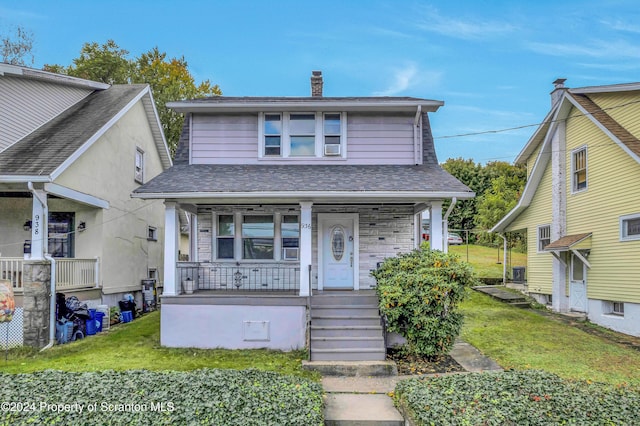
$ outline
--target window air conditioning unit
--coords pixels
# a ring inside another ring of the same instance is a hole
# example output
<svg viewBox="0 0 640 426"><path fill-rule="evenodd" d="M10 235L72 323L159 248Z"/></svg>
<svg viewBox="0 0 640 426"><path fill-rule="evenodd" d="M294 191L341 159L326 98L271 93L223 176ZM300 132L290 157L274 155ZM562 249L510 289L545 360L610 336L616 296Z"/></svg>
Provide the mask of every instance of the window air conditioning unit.
<svg viewBox="0 0 640 426"><path fill-rule="evenodd" d="M337 144L325 144L324 147L324 155L327 156L339 156L341 153L341 145Z"/></svg>
<svg viewBox="0 0 640 426"><path fill-rule="evenodd" d="M283 248L283 259L286 260L298 260L298 258L299 248Z"/></svg>

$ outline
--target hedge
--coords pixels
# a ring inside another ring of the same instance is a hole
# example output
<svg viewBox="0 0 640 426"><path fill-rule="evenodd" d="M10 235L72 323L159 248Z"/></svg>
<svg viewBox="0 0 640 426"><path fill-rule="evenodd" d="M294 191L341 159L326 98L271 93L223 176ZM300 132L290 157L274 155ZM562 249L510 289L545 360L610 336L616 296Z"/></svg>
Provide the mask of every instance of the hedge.
<svg viewBox="0 0 640 426"><path fill-rule="evenodd" d="M406 380L397 385L394 397L395 403L400 406L414 419L416 425L598 425L640 425L640 389L580 381L567 381L553 374L534 370L497 373L478 373Z"/></svg>
<svg viewBox="0 0 640 426"><path fill-rule="evenodd" d="M36 424L59 425L168 425L172 424L261 425L323 425L323 402L321 385L303 378L281 375L276 373L253 370L202 369L189 372L154 372L142 370L77 373L50 370L27 374L0 374L3 385L0 394L0 425L32 425Z"/></svg>

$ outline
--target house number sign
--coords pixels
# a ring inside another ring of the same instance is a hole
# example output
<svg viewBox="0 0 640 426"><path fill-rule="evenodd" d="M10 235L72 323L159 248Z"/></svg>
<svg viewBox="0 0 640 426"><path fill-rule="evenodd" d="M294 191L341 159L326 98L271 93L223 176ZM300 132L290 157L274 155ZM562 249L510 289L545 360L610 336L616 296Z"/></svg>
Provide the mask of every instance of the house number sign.
<svg viewBox="0 0 640 426"><path fill-rule="evenodd" d="M302 223L301 225L301 229L311 229L312 227L310 223Z"/></svg>
<svg viewBox="0 0 640 426"><path fill-rule="evenodd" d="M34 236L35 235L39 235L40 231L40 215L36 214L37 215L34 215L32 223Z"/></svg>

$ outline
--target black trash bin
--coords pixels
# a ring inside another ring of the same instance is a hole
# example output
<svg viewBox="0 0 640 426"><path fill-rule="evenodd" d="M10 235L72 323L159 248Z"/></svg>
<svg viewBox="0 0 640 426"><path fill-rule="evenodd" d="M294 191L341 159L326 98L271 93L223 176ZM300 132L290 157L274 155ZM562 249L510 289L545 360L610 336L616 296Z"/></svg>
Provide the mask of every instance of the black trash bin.
<svg viewBox="0 0 640 426"><path fill-rule="evenodd" d="M122 300L118 302L121 314L123 312L130 311L132 315L132 318L135 318L136 314L135 309L135 305L136 307L135 301Z"/></svg>

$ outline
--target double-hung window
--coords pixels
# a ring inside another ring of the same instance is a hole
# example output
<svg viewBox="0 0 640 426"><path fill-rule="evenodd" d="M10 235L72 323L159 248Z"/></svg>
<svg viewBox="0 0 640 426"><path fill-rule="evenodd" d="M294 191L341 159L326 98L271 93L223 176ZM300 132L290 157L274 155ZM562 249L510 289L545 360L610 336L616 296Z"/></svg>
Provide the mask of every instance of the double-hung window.
<svg viewBox="0 0 640 426"><path fill-rule="evenodd" d="M265 156L280 156L282 152L282 118L281 114L265 114L264 119L264 152Z"/></svg>
<svg viewBox="0 0 640 426"><path fill-rule="evenodd" d="M572 152L572 192L579 192L587 189L588 184L587 169L587 147L582 147Z"/></svg>
<svg viewBox="0 0 640 426"><path fill-rule="evenodd" d="M323 152L325 156L336 156L341 155L341 114L337 113L324 113L324 142L323 140L324 146Z"/></svg>
<svg viewBox="0 0 640 426"><path fill-rule="evenodd" d="M220 259L234 259L234 243L235 237L234 215L217 215L217 236L216 240L217 258Z"/></svg>
<svg viewBox="0 0 640 426"><path fill-rule="evenodd" d="M550 244L550 225L544 225L538 227L538 252L540 252L544 251L545 247Z"/></svg>
<svg viewBox="0 0 640 426"><path fill-rule="evenodd" d="M299 256L299 248L300 234L299 217L296 215L283 215L281 220L282 256L282 260L298 260Z"/></svg>
<svg viewBox="0 0 640 426"><path fill-rule="evenodd" d="M344 117L344 113L334 112L321 113L317 112L283 112L281 113L265 113L261 115L260 121L261 143L261 156L266 158L279 157L302 158L337 157L344 156L346 137Z"/></svg>
<svg viewBox="0 0 640 426"><path fill-rule="evenodd" d="M144 183L144 152L141 148L136 148L135 154L134 167L134 180L140 184Z"/></svg>

